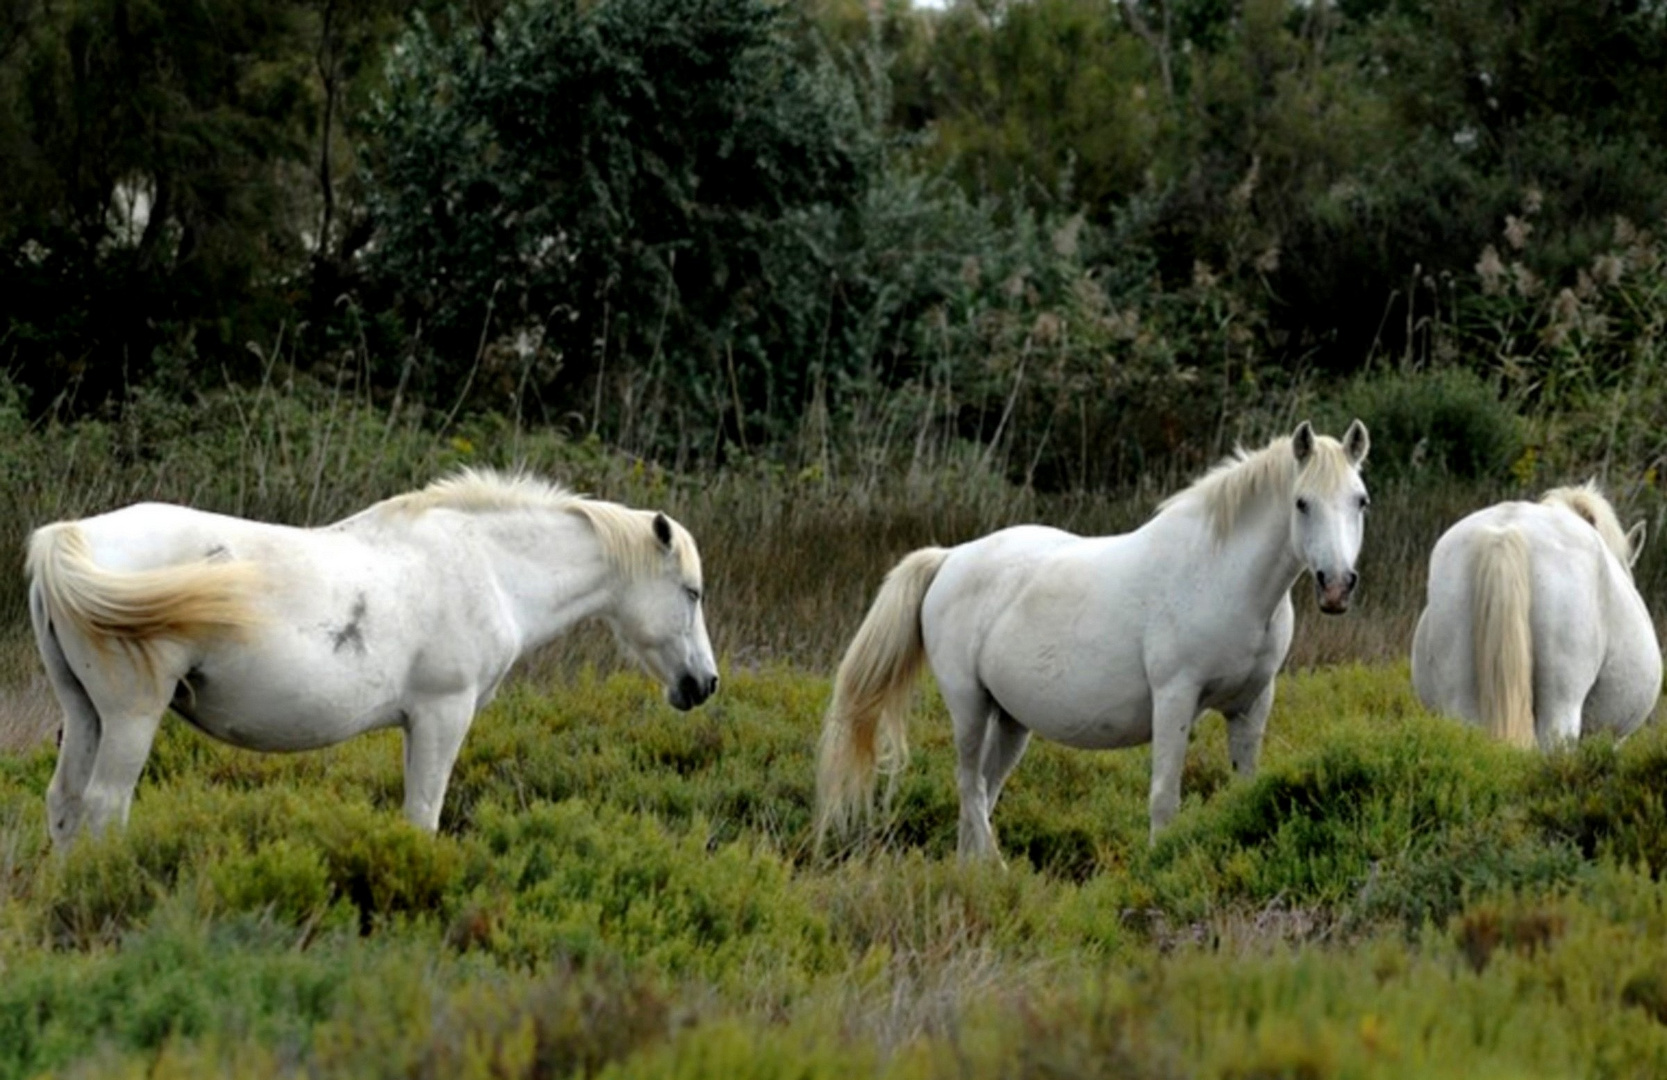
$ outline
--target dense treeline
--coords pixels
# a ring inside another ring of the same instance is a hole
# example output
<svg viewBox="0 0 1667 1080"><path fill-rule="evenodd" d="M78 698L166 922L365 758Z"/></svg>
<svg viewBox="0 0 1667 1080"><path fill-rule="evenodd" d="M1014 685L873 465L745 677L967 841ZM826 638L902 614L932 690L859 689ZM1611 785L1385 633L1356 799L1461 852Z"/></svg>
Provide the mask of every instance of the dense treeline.
<svg viewBox="0 0 1667 1080"><path fill-rule="evenodd" d="M564 0L403 5L380 0L242 0L209 6L169 0L0 0L0 356L18 412L56 419L123 409L137 394L177 399L280 376L344 382L441 423L487 409L588 434L686 466L757 453L803 468L961 451L1043 487L1126 482L1159 459L1191 465L1248 428L1283 422L1319 390L1395 433L1397 460L1461 472L1532 473L1544 455L1644 472L1664 449L1667 276L1656 235L1667 195L1667 12L1647 0L957 0L944 11L915 10L907 0Z"/></svg>

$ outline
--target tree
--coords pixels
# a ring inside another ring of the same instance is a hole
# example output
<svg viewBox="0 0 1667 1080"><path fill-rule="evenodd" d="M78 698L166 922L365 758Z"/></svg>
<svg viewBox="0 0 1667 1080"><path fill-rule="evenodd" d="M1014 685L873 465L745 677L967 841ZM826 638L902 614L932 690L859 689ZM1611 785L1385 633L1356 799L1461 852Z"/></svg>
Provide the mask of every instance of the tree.
<svg viewBox="0 0 1667 1080"><path fill-rule="evenodd" d="M294 13L280 2L253 0L209 6L180 0L92 0L84 4L44 6L28 14L28 28L12 46L20 79L3 90L13 193L0 213L0 290L9 300L3 332L13 367L40 395L72 387L91 403L148 374L165 353L178 357L218 342L237 349L257 312L260 275L293 264L292 206L281 170L300 159L304 84L294 62Z"/></svg>
<svg viewBox="0 0 1667 1080"><path fill-rule="evenodd" d="M596 5L567 2L510 4L486 37L463 28L443 34L422 23L401 43L376 129L383 148L372 170L378 272L397 291L413 333L419 327L428 351L416 388L443 402L484 388L501 396L536 391L551 412L580 412L598 424L602 380L622 379L614 433L624 430L648 393L675 396L677 423L709 429L723 414L731 437L746 442L748 427L796 417L807 393L807 363L816 348L815 298L783 294L777 283L824 258L825 225L860 199L871 164L866 122L847 82L828 65L805 61L783 8L765 0L622 0Z"/></svg>

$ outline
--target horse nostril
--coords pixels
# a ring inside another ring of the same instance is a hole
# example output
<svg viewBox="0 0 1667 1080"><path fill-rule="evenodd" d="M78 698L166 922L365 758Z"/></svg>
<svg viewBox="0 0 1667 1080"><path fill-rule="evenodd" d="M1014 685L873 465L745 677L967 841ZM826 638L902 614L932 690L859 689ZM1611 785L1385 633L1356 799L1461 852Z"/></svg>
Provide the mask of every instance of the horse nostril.
<svg viewBox="0 0 1667 1080"><path fill-rule="evenodd" d="M1351 571L1347 573L1345 580L1347 588L1352 591L1358 583L1359 577L1358 573Z"/></svg>
<svg viewBox="0 0 1667 1080"><path fill-rule="evenodd" d="M706 686L705 696L709 697L715 694L718 688L719 682L718 676L714 675L708 679Z"/></svg>
<svg viewBox="0 0 1667 1080"><path fill-rule="evenodd" d="M1327 575L1325 571L1316 569L1315 574L1316 582L1323 591L1327 586Z"/></svg>

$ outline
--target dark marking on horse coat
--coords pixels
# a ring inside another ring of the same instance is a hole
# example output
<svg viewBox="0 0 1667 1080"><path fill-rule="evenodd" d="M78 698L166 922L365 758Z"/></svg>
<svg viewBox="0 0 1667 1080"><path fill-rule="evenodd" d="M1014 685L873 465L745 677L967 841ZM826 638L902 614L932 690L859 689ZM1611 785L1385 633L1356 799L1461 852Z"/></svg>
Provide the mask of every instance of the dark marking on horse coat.
<svg viewBox="0 0 1667 1080"><path fill-rule="evenodd" d="M365 594L361 592L357 596L346 625L339 629L331 632L333 650L338 653L348 646L361 655L365 652L366 646L362 627L367 611L367 600Z"/></svg>
<svg viewBox="0 0 1667 1080"><path fill-rule="evenodd" d="M204 557L206 561L215 562L228 561L231 557L231 553L228 547L224 544L217 543L210 547L206 552Z"/></svg>

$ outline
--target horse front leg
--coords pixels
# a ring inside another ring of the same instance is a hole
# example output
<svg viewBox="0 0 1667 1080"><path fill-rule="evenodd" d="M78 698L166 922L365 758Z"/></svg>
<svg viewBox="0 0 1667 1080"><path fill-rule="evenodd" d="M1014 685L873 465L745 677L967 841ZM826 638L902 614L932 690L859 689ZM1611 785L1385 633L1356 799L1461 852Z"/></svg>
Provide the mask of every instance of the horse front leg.
<svg viewBox="0 0 1667 1080"><path fill-rule="evenodd" d="M1176 684L1154 692L1152 727L1152 770L1149 803L1152 842L1177 812L1180 799L1181 779L1191 728L1198 711L1198 687L1188 684Z"/></svg>
<svg viewBox="0 0 1667 1080"><path fill-rule="evenodd" d="M1274 681L1270 680L1248 707L1227 714L1229 754L1233 767L1238 776L1249 779L1256 773L1267 722L1274 698Z"/></svg>
<svg viewBox="0 0 1667 1080"><path fill-rule="evenodd" d="M450 775L464 739L472 723L476 697L472 691L433 699L409 710L404 728L404 814L411 823L431 833L437 831Z"/></svg>

